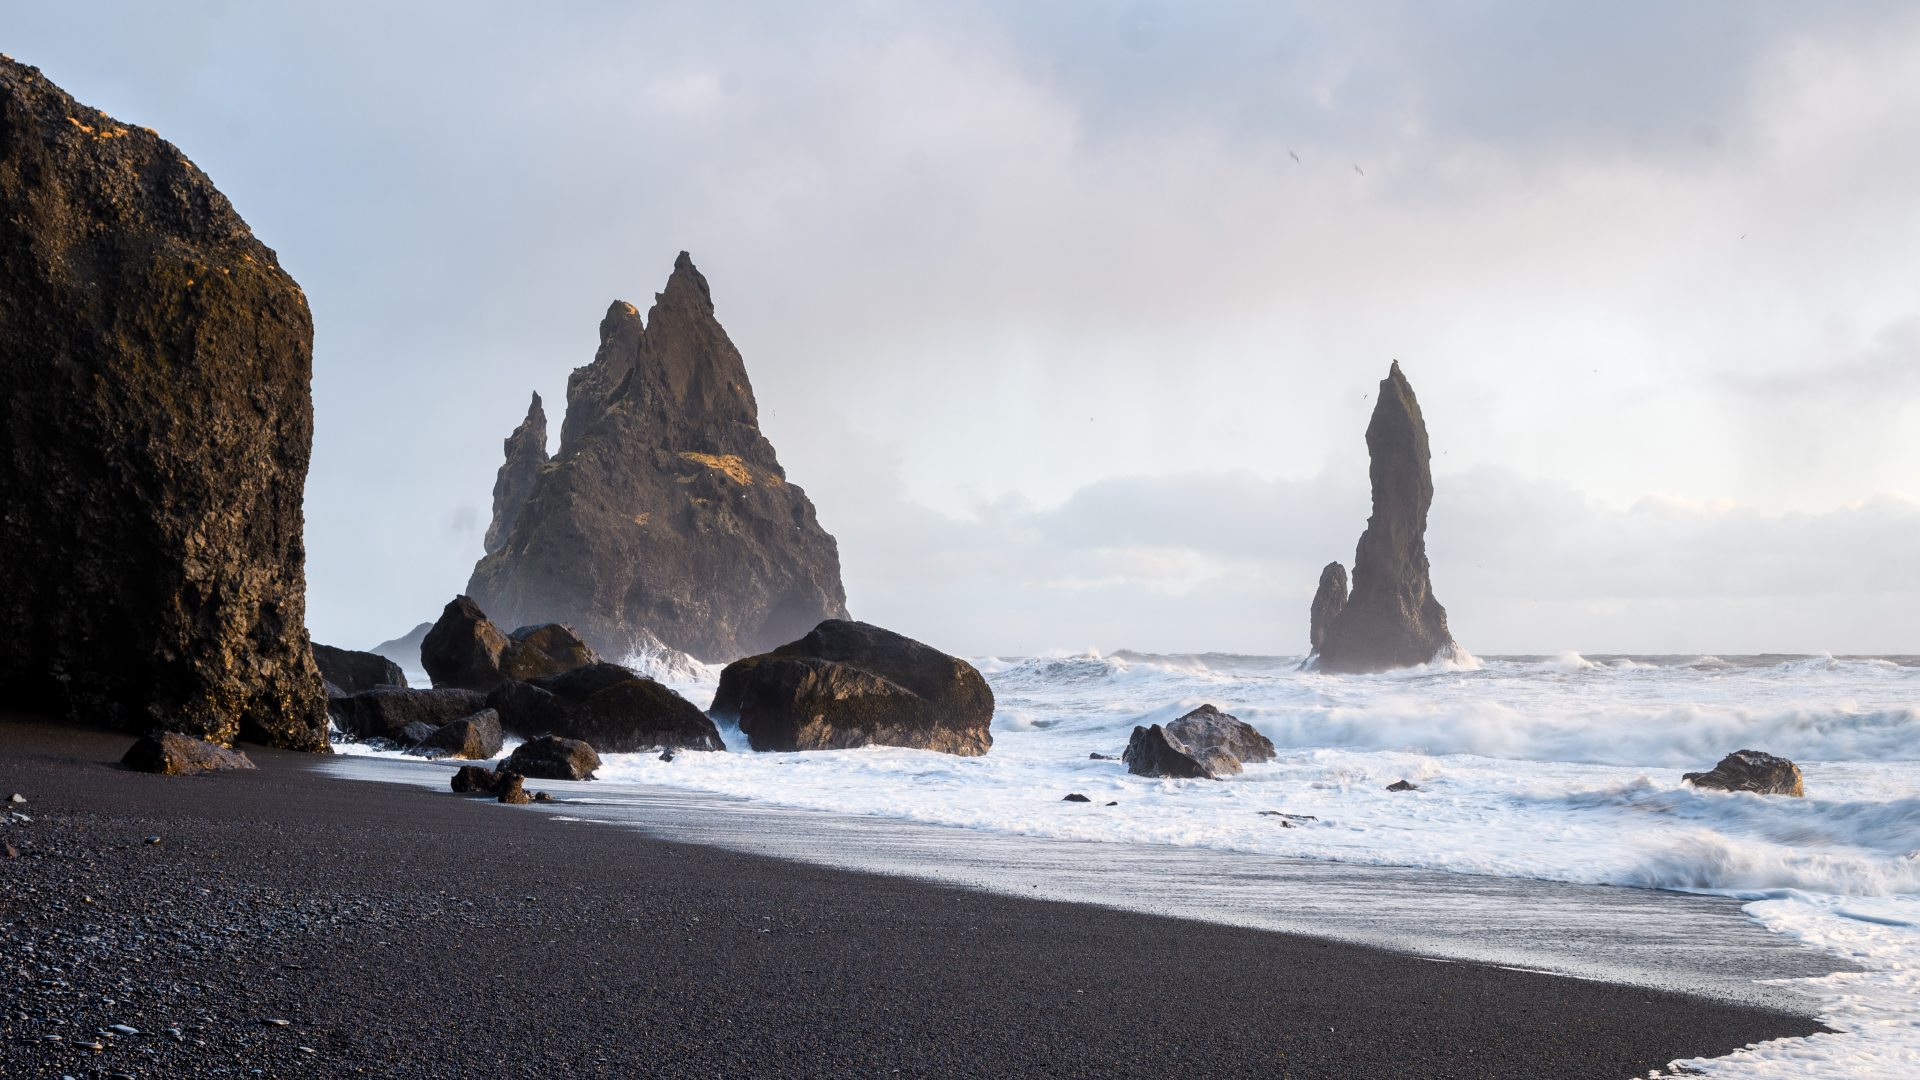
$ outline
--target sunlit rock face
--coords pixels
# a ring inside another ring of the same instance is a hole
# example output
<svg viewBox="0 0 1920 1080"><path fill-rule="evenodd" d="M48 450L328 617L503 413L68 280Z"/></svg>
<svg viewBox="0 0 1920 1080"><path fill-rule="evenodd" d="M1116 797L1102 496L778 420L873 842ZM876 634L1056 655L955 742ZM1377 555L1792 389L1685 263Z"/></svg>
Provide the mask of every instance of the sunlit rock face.
<svg viewBox="0 0 1920 1080"><path fill-rule="evenodd" d="M789 482L758 422L757 407L741 356L717 320L708 284L684 251L644 320L633 305L615 301L601 324L599 349L592 363L572 373L558 453L539 465L524 501L498 501L487 554L475 568L467 592L504 627L546 621L568 624L601 653L612 656L661 645L713 662L761 652L803 635L821 620L847 616L836 542L820 525L806 493ZM510 440L503 476L544 454L544 446Z"/></svg>
<svg viewBox="0 0 1920 1080"><path fill-rule="evenodd" d="M0 57L0 639L0 704L143 732L159 728L226 745L241 737L287 748L327 749L326 699L304 626L303 494L312 437L312 320L302 291L203 172L161 137L79 104L31 67Z"/></svg>
<svg viewBox="0 0 1920 1080"><path fill-rule="evenodd" d="M1324 572L1314 607L1314 636L1321 671L1363 673L1417 665L1454 652L1456 647L1448 629L1446 612L1432 592L1424 535L1433 494L1428 436L1418 401L1396 361L1381 384L1366 435L1370 456L1372 513L1357 547L1351 593L1341 605L1334 596L1344 585L1329 566Z"/></svg>

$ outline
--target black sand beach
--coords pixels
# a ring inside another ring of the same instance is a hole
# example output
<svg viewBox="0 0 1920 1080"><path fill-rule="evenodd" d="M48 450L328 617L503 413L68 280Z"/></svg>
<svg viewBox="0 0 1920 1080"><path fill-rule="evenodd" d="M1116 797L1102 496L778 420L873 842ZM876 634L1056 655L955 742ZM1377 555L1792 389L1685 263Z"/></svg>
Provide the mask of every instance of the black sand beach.
<svg viewBox="0 0 1920 1080"><path fill-rule="evenodd" d="M0 956L5 967L0 1076L937 1076L1636 1077L1669 1061L1822 1030L1806 1018L1639 989L1462 963L1440 964L1364 947L1067 904L1027 901L670 843L435 791L321 777L306 755L248 748L259 771L185 778L140 775L113 768L130 737L0 720L0 796L20 791L29 821L0 830L20 857L0 860Z"/></svg>

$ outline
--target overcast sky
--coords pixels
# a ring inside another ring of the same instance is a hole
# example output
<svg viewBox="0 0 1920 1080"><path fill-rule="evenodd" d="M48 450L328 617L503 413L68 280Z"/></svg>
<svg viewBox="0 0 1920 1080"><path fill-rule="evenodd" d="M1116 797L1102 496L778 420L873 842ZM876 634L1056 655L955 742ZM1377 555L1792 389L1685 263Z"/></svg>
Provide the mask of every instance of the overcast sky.
<svg viewBox="0 0 1920 1080"><path fill-rule="evenodd" d="M766 432L840 544L853 613L965 654L1090 648L1299 653L1320 565L1350 559L1368 510L1363 432L1377 382L1397 357L1423 402L1434 449L1433 582L1470 651L1920 651L1920 9L1901 3L1285 3L675 4L79 2L9 6L0 47L117 119L154 127L207 171L306 289L316 318L316 440L308 492L309 624L318 640L364 647L435 616L479 557L502 442L539 389L557 428L567 372L593 357L598 319L615 296L646 307L681 249L690 249L752 374Z"/></svg>

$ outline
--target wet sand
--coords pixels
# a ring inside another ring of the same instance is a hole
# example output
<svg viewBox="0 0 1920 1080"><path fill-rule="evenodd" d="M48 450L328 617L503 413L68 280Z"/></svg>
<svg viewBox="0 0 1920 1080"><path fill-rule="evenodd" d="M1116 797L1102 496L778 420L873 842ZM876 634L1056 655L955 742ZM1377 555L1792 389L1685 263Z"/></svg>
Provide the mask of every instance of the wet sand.
<svg viewBox="0 0 1920 1080"><path fill-rule="evenodd" d="M1639 1076L1674 1059L1719 1054L1755 1041L1823 1030L1804 1015L1676 993L1467 963L1439 963L1367 946L1078 904L1026 899L681 843L418 787L332 778L309 756L248 748L259 771L173 779L114 769L130 737L0 720L0 795L21 791L30 821L0 830L22 856L0 861L0 947L8 999L0 1019L0 1076L275 1076L1087 1076L1249 1075L1291 1077ZM100 1033L117 1023L139 1034Z"/></svg>

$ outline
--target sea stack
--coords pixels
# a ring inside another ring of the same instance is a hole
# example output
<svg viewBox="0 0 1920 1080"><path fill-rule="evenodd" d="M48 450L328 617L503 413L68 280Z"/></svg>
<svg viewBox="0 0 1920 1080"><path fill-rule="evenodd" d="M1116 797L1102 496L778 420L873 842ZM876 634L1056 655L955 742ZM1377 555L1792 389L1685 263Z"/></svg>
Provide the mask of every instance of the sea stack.
<svg viewBox="0 0 1920 1080"><path fill-rule="evenodd" d="M1395 360L1381 384L1366 436L1370 457L1372 513L1357 547L1350 596L1344 596L1345 576L1334 563L1324 570L1313 608L1312 639L1320 670L1344 673L1374 672L1426 663L1457 648L1448 630L1445 610L1433 595L1423 537L1433 496L1428 435L1415 394Z"/></svg>
<svg viewBox="0 0 1920 1080"><path fill-rule="evenodd" d="M307 751L327 749L326 699L304 627L303 493L312 436L312 322L303 292L203 172L160 136L81 105L31 67L0 57L0 483L0 705L141 731L165 730L229 746L238 737Z"/></svg>
<svg viewBox="0 0 1920 1080"><path fill-rule="evenodd" d="M484 539L484 550L488 555L503 548L543 469L549 460L547 449L547 422L540 395L534 392L525 418L504 441L505 460L498 473L493 494L493 517Z"/></svg>
<svg viewBox="0 0 1920 1080"><path fill-rule="evenodd" d="M476 567L466 592L505 626L554 621L570 625L599 652L614 657L661 645L707 661L725 661L765 651L802 635L823 620L847 617L836 542L819 524L806 493L789 481L758 425L757 407L741 356L717 320L707 282L684 251L644 321L635 306L616 300L601 323L599 349L592 363L572 372L558 453L545 463L544 421L536 427L534 413L508 441L487 552ZM523 501L515 504L510 475L534 477Z"/></svg>

